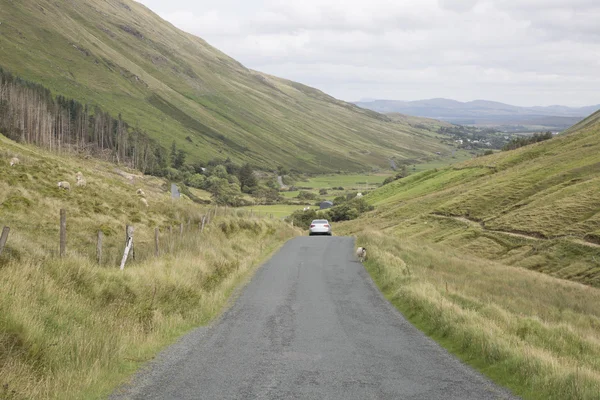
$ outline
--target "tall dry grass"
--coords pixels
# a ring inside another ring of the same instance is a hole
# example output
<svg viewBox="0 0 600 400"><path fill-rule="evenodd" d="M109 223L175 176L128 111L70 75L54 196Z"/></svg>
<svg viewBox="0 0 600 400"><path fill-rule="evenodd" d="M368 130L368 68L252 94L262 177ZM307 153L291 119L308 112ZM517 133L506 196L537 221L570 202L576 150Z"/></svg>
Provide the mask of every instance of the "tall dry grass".
<svg viewBox="0 0 600 400"><path fill-rule="evenodd" d="M106 395L144 362L150 360L157 351L190 329L208 322L222 310L232 289L265 257L283 242L298 233L292 227L277 221L220 217L202 232L175 238L170 253L157 258L148 257L128 265L124 272L96 264L86 255L73 252L65 259L52 258L40 250L24 259L8 261L0 267L0 390L0 399L64 399L99 398ZM14 248L28 249L26 243L19 243L19 234L11 237Z"/></svg>
<svg viewBox="0 0 600 400"><path fill-rule="evenodd" d="M467 361L525 398L532 399L600 399L600 290L528 270L508 266L473 256L467 256L452 248L408 238L390 237L378 232L364 231L358 235L358 244L369 248L369 260L365 265L387 297L415 324Z"/></svg>

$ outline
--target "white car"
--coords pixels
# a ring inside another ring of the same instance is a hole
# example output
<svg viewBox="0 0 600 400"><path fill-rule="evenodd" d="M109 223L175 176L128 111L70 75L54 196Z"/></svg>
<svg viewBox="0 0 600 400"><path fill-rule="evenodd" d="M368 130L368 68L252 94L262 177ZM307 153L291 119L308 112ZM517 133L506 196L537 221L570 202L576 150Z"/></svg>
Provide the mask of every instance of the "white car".
<svg viewBox="0 0 600 400"><path fill-rule="evenodd" d="M319 219L317 220L313 220L311 223L309 230L309 236L318 235L325 235L332 236L332 231L330 223L327 220L323 219Z"/></svg>

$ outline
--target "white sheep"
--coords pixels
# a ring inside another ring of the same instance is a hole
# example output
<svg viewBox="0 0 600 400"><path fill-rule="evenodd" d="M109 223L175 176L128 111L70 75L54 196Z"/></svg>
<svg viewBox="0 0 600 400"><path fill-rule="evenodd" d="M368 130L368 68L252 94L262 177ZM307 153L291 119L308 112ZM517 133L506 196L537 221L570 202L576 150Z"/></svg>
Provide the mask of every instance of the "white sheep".
<svg viewBox="0 0 600 400"><path fill-rule="evenodd" d="M13 157L10 161L10 165L11 167L20 163L20 162L19 158L15 157Z"/></svg>
<svg viewBox="0 0 600 400"><path fill-rule="evenodd" d="M142 197L141 199L140 197L140 202L147 207L149 207L149 205L146 199Z"/></svg>
<svg viewBox="0 0 600 400"><path fill-rule="evenodd" d="M144 191L142 190L144 189L139 188L141 189L137 189L136 194L139 196L145 197L146 195Z"/></svg>
<svg viewBox="0 0 600 400"><path fill-rule="evenodd" d="M357 252L356 250L356 255L359 259L360 262L364 262L366 260L367 250L365 247L358 247Z"/></svg>
<svg viewBox="0 0 600 400"><path fill-rule="evenodd" d="M70 191L71 187L69 182L65 181L60 181L62 182L58 182L58 187L66 190Z"/></svg>
<svg viewBox="0 0 600 400"><path fill-rule="evenodd" d="M76 177L76 186L79 187L85 187L87 183L81 172L77 172Z"/></svg>
<svg viewBox="0 0 600 400"><path fill-rule="evenodd" d="M363 194L361 193L357 193L356 198L362 198L363 196Z"/></svg>

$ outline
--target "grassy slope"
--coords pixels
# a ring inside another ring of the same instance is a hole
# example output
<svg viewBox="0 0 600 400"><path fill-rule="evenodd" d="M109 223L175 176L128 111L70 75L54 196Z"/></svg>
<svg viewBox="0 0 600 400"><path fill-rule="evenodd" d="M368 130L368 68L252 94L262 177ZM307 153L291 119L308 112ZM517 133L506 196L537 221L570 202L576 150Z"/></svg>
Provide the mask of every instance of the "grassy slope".
<svg viewBox="0 0 600 400"><path fill-rule="evenodd" d="M241 282L266 255L297 232L288 225L276 220L243 219L218 216L200 234L198 223L207 210L185 199L173 203L163 181L128 171L119 171L115 165L73 157L60 157L30 146L16 144L0 136L0 224L11 228L6 249L0 257L0 399L84 399L103 398L160 349L193 327L206 323L222 309L233 288ZM130 261L122 273L117 266L124 247L124 227L128 222L135 226L135 260ZM57 259L59 230L58 217L60 208L67 209L67 258ZM74 187L68 193L55 185L60 180L69 180L73 184L76 171L82 171L87 181L86 188ZM104 260L100 267L95 261L96 237L98 229L104 232ZM160 258L154 258L154 230L160 228ZM147 209L136 195L136 188L144 189L149 205ZM22 162L10 168L9 159L17 155ZM178 226L184 222L184 236L180 238Z"/></svg>
<svg viewBox="0 0 600 400"><path fill-rule="evenodd" d="M229 156L238 161L249 160L262 167L284 165L307 171L365 170L375 165L388 166L387 158L417 159L445 149L434 134L403 121L394 122L379 114L337 100L313 88L250 70L198 38L180 31L141 5L131 0L83 1L61 1L39 0L28 2L0 1L0 63L9 70L27 79L42 83L55 92L92 104L96 104L115 115L121 113L128 124L142 127L167 148L174 139L190 156L190 160Z"/></svg>
<svg viewBox="0 0 600 400"><path fill-rule="evenodd" d="M366 198L378 208L363 218L336 226L338 234L357 234L357 244L368 248L369 259L365 266L386 296L409 320L463 360L526 399L600 399L600 308L600 247L598 242L600 227L600 113L596 113L562 136L547 142L462 163L452 167L415 174L374 191Z"/></svg>
<svg viewBox="0 0 600 400"><path fill-rule="evenodd" d="M418 236L437 242L444 242L465 251L514 265L542 271L557 276L600 287L600 201L600 126L597 113L581 124L579 129L547 142L472 160L448 168L420 173L381 188L367 198L379 208L374 216L376 223L400 235Z"/></svg>

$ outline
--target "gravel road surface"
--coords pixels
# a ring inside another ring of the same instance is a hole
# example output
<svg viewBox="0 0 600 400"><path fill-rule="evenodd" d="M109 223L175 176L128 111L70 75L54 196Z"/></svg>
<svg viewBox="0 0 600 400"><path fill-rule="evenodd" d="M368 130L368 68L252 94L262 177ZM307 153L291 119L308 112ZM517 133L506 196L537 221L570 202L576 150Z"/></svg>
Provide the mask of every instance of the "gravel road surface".
<svg viewBox="0 0 600 400"><path fill-rule="evenodd" d="M457 360L412 326L381 295L362 266L353 256L354 246L352 238L336 237L299 237L290 241L256 273L252 280L241 292L234 305L213 325L196 330L166 350L128 385L119 389L110 399L434 399L515 399L511 395Z"/></svg>

